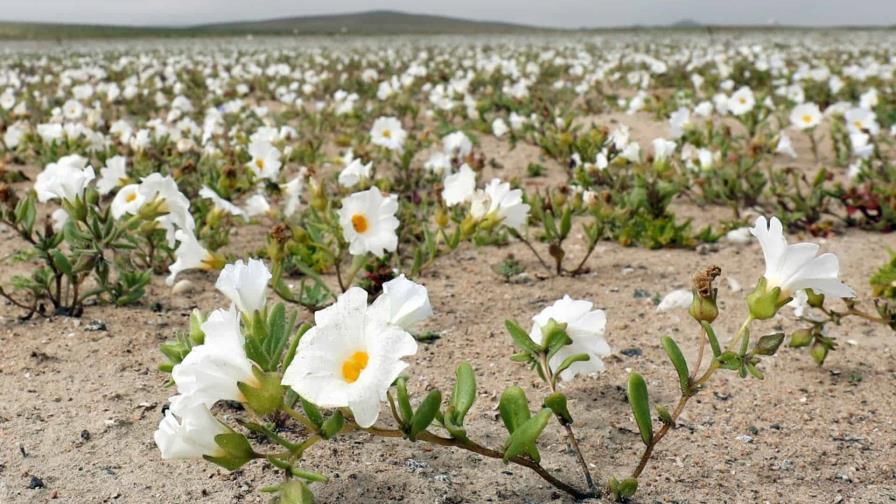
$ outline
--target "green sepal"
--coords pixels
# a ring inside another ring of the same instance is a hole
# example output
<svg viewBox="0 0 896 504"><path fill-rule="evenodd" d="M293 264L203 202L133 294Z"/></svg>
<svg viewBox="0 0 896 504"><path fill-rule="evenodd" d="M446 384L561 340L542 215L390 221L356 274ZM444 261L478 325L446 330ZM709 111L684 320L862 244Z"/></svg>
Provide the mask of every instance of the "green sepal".
<svg viewBox="0 0 896 504"><path fill-rule="evenodd" d="M255 454L248 440L241 434L234 432L230 432L217 435L214 439L216 443L222 450L224 454L217 456L204 455L204 458L209 461L231 471L237 470L250 460L255 459Z"/></svg>
<svg viewBox="0 0 896 504"><path fill-rule="evenodd" d="M402 376L397 379L395 383L396 385L396 391L398 406L398 411L401 418L401 422L406 425L411 420L413 413L408 392L406 387L407 379Z"/></svg>
<svg viewBox="0 0 896 504"><path fill-rule="evenodd" d="M274 412L280 409L282 402L284 392L284 388L281 383L281 374L274 372L265 372L256 367L253 367L253 374L258 383L257 388L243 382L238 382L237 386L244 397L247 405L258 415L263 416Z"/></svg>
<svg viewBox="0 0 896 504"><path fill-rule="evenodd" d="M341 432L344 426L344 418L341 412L337 410L320 425L320 434L323 439L327 440L331 439Z"/></svg>
<svg viewBox="0 0 896 504"><path fill-rule="evenodd" d="M785 337L784 333L774 333L774 334L762 336L755 344L753 351L755 355L762 355L766 356L775 354L783 342Z"/></svg>
<svg viewBox="0 0 896 504"><path fill-rule="evenodd" d="M566 370L572 365L577 362L584 362L590 360L590 356L585 353L580 353L569 356L561 362L557 368L553 372L555 376L559 376L562 372Z"/></svg>

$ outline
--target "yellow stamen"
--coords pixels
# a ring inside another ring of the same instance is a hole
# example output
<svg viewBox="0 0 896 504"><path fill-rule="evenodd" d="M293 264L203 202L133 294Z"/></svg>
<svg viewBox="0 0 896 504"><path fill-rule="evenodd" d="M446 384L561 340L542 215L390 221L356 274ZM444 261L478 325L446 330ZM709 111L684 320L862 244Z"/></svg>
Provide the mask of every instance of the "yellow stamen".
<svg viewBox="0 0 896 504"><path fill-rule="evenodd" d="M811 123L813 117L807 114L802 117L802 119L804 122L805 123Z"/></svg>
<svg viewBox="0 0 896 504"><path fill-rule="evenodd" d="M382 136L385 138L391 138L391 131L387 129L382 131Z"/></svg>
<svg viewBox="0 0 896 504"><path fill-rule="evenodd" d="M137 199L137 195L134 191L126 196L126 202L130 203Z"/></svg>
<svg viewBox="0 0 896 504"><path fill-rule="evenodd" d="M352 225L354 229L357 233L365 233L369 226L368 220L365 215L361 214L354 214L351 218Z"/></svg>
<svg viewBox="0 0 896 504"><path fill-rule="evenodd" d="M263 170L265 164L263 159L257 159L255 162L256 167L260 170Z"/></svg>
<svg viewBox="0 0 896 504"><path fill-rule="evenodd" d="M344 380L348 383L353 383L357 380L361 373L367 366L369 359L367 352L359 351L354 353L347 359L343 362L341 371Z"/></svg>

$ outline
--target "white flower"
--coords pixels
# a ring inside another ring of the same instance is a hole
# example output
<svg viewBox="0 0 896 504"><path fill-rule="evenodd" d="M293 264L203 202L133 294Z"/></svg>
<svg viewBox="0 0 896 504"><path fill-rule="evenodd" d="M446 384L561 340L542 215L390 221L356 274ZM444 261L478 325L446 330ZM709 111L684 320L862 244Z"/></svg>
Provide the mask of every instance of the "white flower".
<svg viewBox="0 0 896 504"><path fill-rule="evenodd" d="M63 208L58 208L53 211L51 215L52 225L53 230L58 233L63 230L65 225L68 221L70 217L67 211Z"/></svg>
<svg viewBox="0 0 896 504"><path fill-rule="evenodd" d="M203 186L198 193L200 197L211 200L215 208L232 215L245 217L246 215L245 211L217 194L214 190L207 186Z"/></svg>
<svg viewBox="0 0 896 504"><path fill-rule="evenodd" d="M740 227L732 230L726 233L725 240L732 243L741 245L749 242L750 240L751 228L747 227Z"/></svg>
<svg viewBox="0 0 896 504"><path fill-rule="evenodd" d="M370 307L370 314L407 330L415 324L429 317L433 312L428 295L427 290L424 286L409 280L402 274L398 277L383 284L383 292Z"/></svg>
<svg viewBox="0 0 896 504"><path fill-rule="evenodd" d="M137 214L140 209L146 201L145 196L141 193L137 184L130 184L119 189L111 204L111 210L112 216L116 219L120 219L123 215L128 214L133 215Z"/></svg>
<svg viewBox="0 0 896 504"><path fill-rule="evenodd" d="M189 210L191 201L179 191L177 184L170 175L164 176L158 173L153 173L143 178L138 189L148 203L160 199L162 203L159 209L167 213L156 219L160 226L166 230L166 236L169 246L174 247L176 239L175 232L179 229L193 234L195 227L195 222Z"/></svg>
<svg viewBox="0 0 896 504"><path fill-rule="evenodd" d="M587 354L590 359L574 363L560 374L561 379L568 381L581 373L593 373L601 371L605 368L601 358L610 355L611 350L604 337L606 318L604 310L592 310L592 303L584 300L575 300L566 295L533 317L533 325L528 336L539 345L544 343L543 330L550 320L567 324L566 332L572 342L559 350L549 361L550 368L555 371L566 358L579 354Z"/></svg>
<svg viewBox="0 0 896 504"><path fill-rule="evenodd" d="M100 169L100 176L96 184L96 188L101 195L105 195L112 191L115 187L122 186L126 184L128 180L126 169L127 159L122 156L115 156L106 160L106 166Z"/></svg>
<svg viewBox="0 0 896 504"><path fill-rule="evenodd" d="M245 204L245 213L250 217L252 217L265 214L269 212L271 207L264 195L259 193L256 193L247 200Z"/></svg>
<svg viewBox="0 0 896 504"><path fill-rule="evenodd" d="M172 376L179 394L171 398L171 408L177 414L199 405L210 407L220 400L245 401L245 399L237 384L240 382L257 385L257 380L252 372L253 364L247 357L244 346L245 341L240 328L240 313L232 306L227 310L219 309L212 312L201 327L205 339L202 345L194 346L186 357L172 369Z"/></svg>
<svg viewBox="0 0 896 504"><path fill-rule="evenodd" d="M816 256L819 246L813 243L800 243L793 245L788 245L783 233L782 224L776 217L772 217L770 222L760 215L751 232L760 241L765 259L766 267L764 277L767 282L767 290L781 287L781 299L792 297L796 291L809 288L816 292L838 298L854 297L853 291L838 279L839 265L837 256L831 253L826 253Z"/></svg>
<svg viewBox="0 0 896 504"><path fill-rule="evenodd" d="M450 157L442 151L437 151L432 153L428 160L424 164L424 168L438 174L442 173L451 169L452 165Z"/></svg>
<svg viewBox="0 0 896 504"><path fill-rule="evenodd" d="M755 99L752 91L749 87L745 86L740 88L728 99L727 106L728 110L735 116L740 116L752 110L755 105Z"/></svg>
<svg viewBox="0 0 896 504"><path fill-rule="evenodd" d="M200 405L180 410L177 416L170 409L166 411L165 415L153 437L155 442L161 453L161 457L166 460L177 459L200 459L206 456L223 456L226 452L214 441L217 435L229 433L229 429L214 418L206 406Z"/></svg>
<svg viewBox="0 0 896 504"><path fill-rule="evenodd" d="M471 214L476 220L488 217L493 217L499 222L518 231L525 225L527 219L530 206L522 202L522 191L518 189L511 190L509 183L503 182L495 177L484 189L476 192L472 199Z"/></svg>
<svg viewBox="0 0 896 504"><path fill-rule="evenodd" d="M788 135L782 132L778 143L775 152L781 154L787 155L793 159L797 159L797 154L793 148L791 140Z"/></svg>
<svg viewBox="0 0 896 504"><path fill-rule="evenodd" d="M282 165L280 161L281 152L270 143L262 140L258 140L249 144L249 153L253 159L246 165L257 177L270 180L276 180Z"/></svg>
<svg viewBox="0 0 896 504"><path fill-rule="evenodd" d="M472 150L472 143L463 131L457 131L445 136L442 140L443 150L447 155L462 158L468 157Z"/></svg>
<svg viewBox="0 0 896 504"><path fill-rule="evenodd" d="M656 311L663 312L680 309L687 309L691 306L693 299L693 294L691 291L684 289L678 289L672 291L665 295L661 301L657 306Z"/></svg>
<svg viewBox="0 0 896 504"><path fill-rule="evenodd" d="M661 161L665 160L674 154L676 147L677 147L676 142L660 138L658 138L653 140L654 157L656 161Z"/></svg>
<svg viewBox="0 0 896 504"><path fill-rule="evenodd" d="M225 265L216 282L215 287L232 301L241 312L250 315L256 311L262 311L265 305L267 284L271 277L271 274L263 262L257 259L249 259L247 263L239 260L232 264Z"/></svg>
<svg viewBox="0 0 896 504"><path fill-rule="evenodd" d="M298 210L301 203L300 199L304 186L304 174L301 174L285 184L280 186L284 196L283 212L286 217L290 217Z"/></svg>
<svg viewBox="0 0 896 504"><path fill-rule="evenodd" d="M793 126L799 129L804 130L815 128L821 122L822 116L821 112L815 103L808 102L795 106L791 112L790 117L790 121Z"/></svg>
<svg viewBox="0 0 896 504"><path fill-rule="evenodd" d="M200 269L211 270L215 269L216 260L198 241L192 231L188 231L181 229L177 229L174 234L175 240L180 242L175 251L175 262L169 266L169 275L166 279L166 285L173 285L175 278L179 272L191 269Z"/></svg>
<svg viewBox="0 0 896 504"><path fill-rule="evenodd" d="M356 421L361 427L371 427L378 417L381 402L385 400L387 392L392 383L408 365L402 358L416 353L417 345L412 336L400 328L368 312L367 293L358 287L353 287L341 295L333 305L315 313L315 326L306 332L300 340L295 358L284 373L282 382L311 403L324 408L349 407Z"/></svg>
<svg viewBox="0 0 896 504"><path fill-rule="evenodd" d="M50 163L37 177L34 186L39 202L45 202L58 198L70 201L81 195L88 184L95 176L93 168L87 165L87 159L77 155L69 155L61 158L54 163Z"/></svg>
<svg viewBox="0 0 896 504"><path fill-rule="evenodd" d="M690 112L687 108L682 107L671 114L669 119L670 135L675 138L681 137L684 133L686 128L691 125Z"/></svg>
<svg viewBox="0 0 896 504"><path fill-rule="evenodd" d="M852 134L868 132L872 135L877 135L879 131L879 125L876 119L876 114L870 110L862 108L853 108L846 111L844 115L845 120L850 133Z"/></svg>
<svg viewBox="0 0 896 504"><path fill-rule="evenodd" d="M444 181L444 188L442 192L442 197L447 206L453 206L470 200L475 192L476 186L476 176L474 171L465 163L460 168L458 172L447 176Z"/></svg>
<svg viewBox="0 0 896 504"><path fill-rule="evenodd" d="M338 182L342 187L350 188L356 185L363 180L370 178L372 169L372 162L367 163L365 166L360 159L353 159L340 173L338 177Z"/></svg>
<svg viewBox="0 0 896 504"><path fill-rule="evenodd" d="M353 194L342 200L342 208L338 210L339 219L345 239L349 242L349 252L353 255L361 255L369 252L381 258L386 251L396 251L398 238L396 232L399 222L395 215L398 209L397 197L393 195L384 197L376 186L364 191Z"/></svg>
<svg viewBox="0 0 896 504"><path fill-rule="evenodd" d="M500 138L508 132L508 127L504 120L500 117L495 119L492 123L492 132L495 137Z"/></svg>
<svg viewBox="0 0 896 504"><path fill-rule="evenodd" d="M370 132L372 143L390 150L397 151L401 150L407 135L400 122L396 117L381 117L376 119Z"/></svg>

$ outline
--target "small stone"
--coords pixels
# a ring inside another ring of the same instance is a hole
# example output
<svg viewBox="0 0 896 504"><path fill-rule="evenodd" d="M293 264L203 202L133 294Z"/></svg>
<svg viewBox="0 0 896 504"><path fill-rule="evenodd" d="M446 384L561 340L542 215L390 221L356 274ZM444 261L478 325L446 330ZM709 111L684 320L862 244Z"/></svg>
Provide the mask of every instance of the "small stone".
<svg viewBox="0 0 896 504"><path fill-rule="evenodd" d="M411 472L414 473L418 472L423 469L427 467L426 463L418 461L415 459L408 459L405 463L406 468Z"/></svg>
<svg viewBox="0 0 896 504"><path fill-rule="evenodd" d="M190 280L186 279L182 279L176 283L172 288L172 294L177 295L183 295L195 291L195 285Z"/></svg>
<svg viewBox="0 0 896 504"><path fill-rule="evenodd" d="M85 326L84 330L93 332L100 331L107 331L107 326L103 321L97 320L92 320Z"/></svg>
<svg viewBox="0 0 896 504"><path fill-rule="evenodd" d="M80 434L80 438L85 442L90 440L91 436L89 431L85 429Z"/></svg>
<svg viewBox="0 0 896 504"><path fill-rule="evenodd" d="M747 443L752 443L753 441L753 437L748 435L743 434L745 435L740 435L735 438L738 440Z"/></svg>
<svg viewBox="0 0 896 504"><path fill-rule="evenodd" d="M32 475L29 484L28 488L33 490L34 489L38 489L45 488L45 484L43 480L36 476Z"/></svg>
<svg viewBox="0 0 896 504"><path fill-rule="evenodd" d="M619 352L628 357L636 357L642 355L642 350L639 348L634 347L630 348L624 349Z"/></svg>

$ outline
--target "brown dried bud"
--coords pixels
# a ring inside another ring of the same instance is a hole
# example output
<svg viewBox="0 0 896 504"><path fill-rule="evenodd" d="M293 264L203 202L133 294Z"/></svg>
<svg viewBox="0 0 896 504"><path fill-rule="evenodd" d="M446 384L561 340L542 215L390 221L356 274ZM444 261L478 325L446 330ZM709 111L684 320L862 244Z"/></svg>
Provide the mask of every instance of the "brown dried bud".
<svg viewBox="0 0 896 504"><path fill-rule="evenodd" d="M284 244L291 239L293 235L291 229L288 224L283 223L279 223L271 228L270 234L273 239L280 244Z"/></svg>
<svg viewBox="0 0 896 504"><path fill-rule="evenodd" d="M693 278L693 286L695 290L701 297L708 298L714 298L714 290L712 285L715 279L721 275L721 268L715 265L711 265L701 272L698 272Z"/></svg>

